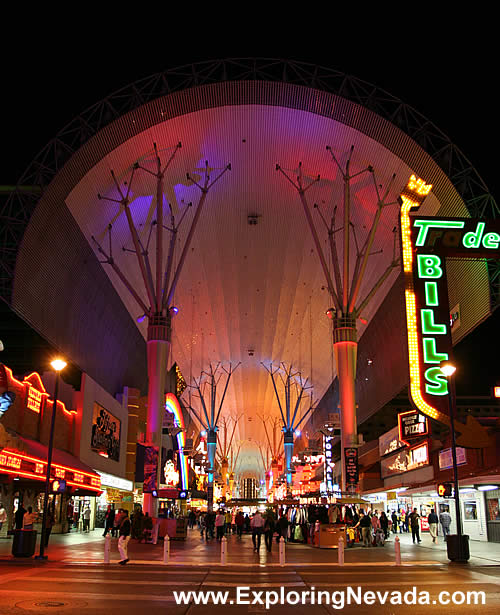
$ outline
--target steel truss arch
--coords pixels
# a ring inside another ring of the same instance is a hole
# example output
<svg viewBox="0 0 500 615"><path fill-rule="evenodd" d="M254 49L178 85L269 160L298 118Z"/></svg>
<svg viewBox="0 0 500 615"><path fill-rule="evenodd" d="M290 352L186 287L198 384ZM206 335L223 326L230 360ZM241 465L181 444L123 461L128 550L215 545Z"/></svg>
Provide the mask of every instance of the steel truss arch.
<svg viewBox="0 0 500 615"><path fill-rule="evenodd" d="M233 81L267 81L307 87L337 95L370 110L400 129L418 144L446 174L463 200L472 217L497 218L500 214L500 208L481 177L464 153L432 122L411 106L377 86L337 70L299 61L262 58L234 58L203 61L166 70L141 79L116 91L84 111L64 127L36 156L19 179L16 186L8 195L0 193L0 298L10 303L17 253L28 223L43 190L52 180L73 154L101 130L125 114L157 98L194 87ZM492 308L500 306L500 264L495 260L489 264Z"/></svg>

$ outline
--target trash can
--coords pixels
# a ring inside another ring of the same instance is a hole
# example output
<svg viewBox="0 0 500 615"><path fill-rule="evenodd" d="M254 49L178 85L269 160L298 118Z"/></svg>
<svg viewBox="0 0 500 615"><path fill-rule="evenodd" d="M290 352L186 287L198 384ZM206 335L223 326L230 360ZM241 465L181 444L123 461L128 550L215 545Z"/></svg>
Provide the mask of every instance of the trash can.
<svg viewBox="0 0 500 615"><path fill-rule="evenodd" d="M31 557L35 554L37 532L34 530L15 530L14 534L12 550L12 555L15 557Z"/></svg>
<svg viewBox="0 0 500 615"><path fill-rule="evenodd" d="M454 535L447 535L447 553L449 560L454 561L460 561L464 562L468 561L470 557L469 546L469 535Z"/></svg>

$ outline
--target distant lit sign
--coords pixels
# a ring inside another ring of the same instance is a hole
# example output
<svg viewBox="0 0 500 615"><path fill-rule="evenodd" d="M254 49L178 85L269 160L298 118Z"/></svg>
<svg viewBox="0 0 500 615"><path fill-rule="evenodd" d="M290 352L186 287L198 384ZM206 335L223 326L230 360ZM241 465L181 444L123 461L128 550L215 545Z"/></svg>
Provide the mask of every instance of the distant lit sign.
<svg viewBox="0 0 500 615"><path fill-rule="evenodd" d="M495 386L494 389L494 397L496 398L500 398L500 386Z"/></svg>
<svg viewBox="0 0 500 615"><path fill-rule="evenodd" d="M427 417L416 410L409 410L411 411L400 413L398 415L398 423L399 439L403 442L409 444L410 441L425 435L429 433L428 421Z"/></svg>

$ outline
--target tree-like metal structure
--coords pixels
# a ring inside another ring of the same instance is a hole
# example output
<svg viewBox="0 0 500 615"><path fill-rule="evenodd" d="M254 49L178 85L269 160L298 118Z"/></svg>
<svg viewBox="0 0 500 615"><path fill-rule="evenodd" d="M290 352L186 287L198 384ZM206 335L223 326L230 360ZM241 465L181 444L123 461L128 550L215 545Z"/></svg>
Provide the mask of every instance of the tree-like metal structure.
<svg viewBox="0 0 500 615"><path fill-rule="evenodd" d="M220 468L220 472L223 485L223 497L227 496L228 492L231 493L229 488L230 464L230 457L232 456L233 446L233 441L237 425L241 415L236 417L223 417L221 421L221 425L217 436L218 450L216 454L216 458Z"/></svg>
<svg viewBox="0 0 500 615"><path fill-rule="evenodd" d="M321 179L319 175L310 181L304 178L301 162L299 166L298 174L294 180L278 163L276 168L294 187L298 193L323 271L328 290L334 305L327 313L333 324L333 342L338 374L341 421L342 491L346 491L345 450L358 447L355 388L357 350L357 321L371 300L394 269L399 266L400 260L396 253L396 235L394 229L394 237L392 258L385 270L366 295L360 299L360 291L383 210L388 206L398 204L397 200L388 202L390 190L395 178L394 174L385 191L381 193L374 169L371 165L357 172L351 172L351 161L354 148L350 149L345 168L341 166L331 147L326 147L339 171L343 182L343 224L341 228L336 227L336 206L329 224L316 204L315 206L327 231L333 271L332 277L311 212L306 195L307 191ZM376 206L372 224L363 244L359 247L355 226L352 221L351 180L368 173L372 178L376 199ZM351 233L353 236L356 249L356 258L353 271L351 267ZM343 233L340 247L342 261L339 256L336 236L339 231ZM349 490L356 490L357 485L351 484Z"/></svg>
<svg viewBox="0 0 500 615"><path fill-rule="evenodd" d="M260 416L264 429L267 443L266 450L265 477L267 490L271 489L278 478L279 472L279 463L283 455L283 433L280 427L280 419L277 417L270 417ZM268 421L270 424L269 430L267 426ZM261 455L264 463L264 458L261 451ZM271 437L269 434L271 431Z"/></svg>
<svg viewBox="0 0 500 615"><path fill-rule="evenodd" d="M282 421L283 440L284 448L287 491L291 494L292 480L292 461L294 442L294 436L296 432L314 408L313 404L308 404L308 408L300 416L300 410L303 401L307 400L307 395L306 391L312 388L308 383L308 379L303 379L300 371L294 371L292 365L288 366L282 362L275 366L262 364L270 375L272 382ZM283 397L280 396L276 382L278 376L282 386L282 393Z"/></svg>
<svg viewBox="0 0 500 615"><path fill-rule="evenodd" d="M114 259L112 249L112 224L108 225L109 252L106 251L93 235L92 238L98 251L105 259L101 262L110 266L134 299L148 321L147 340L148 379L147 442L156 447L160 447L162 419L164 409L165 379L171 342L171 319L174 307L172 302L187 254L209 190L231 166L216 170L216 176L212 179L212 170L205 161L204 178L201 184L187 172L187 179L200 188L200 197L176 267L174 272L174 259L179 227L185 216L187 207L177 225L170 203L170 226L164 225L164 186L165 174L181 147L180 141L172 150L165 165L163 165L156 143L154 147L156 167L154 172L135 162L129 178L122 188L113 171L111 173L119 198L114 198L98 194L98 199L112 202L120 207L120 211L125 213L133 245L131 252L135 255L147 299L141 296L141 289L135 288ZM132 200L134 179L136 172L145 172L150 174L156 179L156 219L152 221L147 245L143 245L135 225L130 205ZM150 493L144 493L144 510L151 515L155 514L156 500ZM149 255L149 242L154 229L156 233L155 271L153 272ZM166 230L171 234L168 251L165 256L163 236Z"/></svg>
<svg viewBox="0 0 500 615"><path fill-rule="evenodd" d="M235 453L235 446L232 447L230 452L228 472L228 489L227 493L230 498L234 497L233 496L234 485L236 469L239 458L241 447L241 441L237 447Z"/></svg>
<svg viewBox="0 0 500 615"><path fill-rule="evenodd" d="M193 414L207 434L208 478L208 499L207 506L209 511L213 511L213 490L215 467L217 444L217 434L219 427L219 420L224 403L229 383L234 372L240 364L239 362L234 368L230 362L228 369L219 362L214 368L211 363L209 366L209 371L203 371L198 379L193 377L193 385L190 387L196 389L197 395L193 396L199 398L201 409L194 409L190 403L185 405ZM223 378L225 378L224 389L219 404L217 398L217 389Z"/></svg>

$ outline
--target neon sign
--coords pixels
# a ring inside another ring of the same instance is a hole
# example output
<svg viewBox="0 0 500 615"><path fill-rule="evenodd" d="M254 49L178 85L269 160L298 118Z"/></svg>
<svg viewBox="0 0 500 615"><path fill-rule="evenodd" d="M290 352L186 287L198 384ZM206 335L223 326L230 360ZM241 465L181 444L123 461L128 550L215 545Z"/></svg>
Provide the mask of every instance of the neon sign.
<svg viewBox="0 0 500 615"><path fill-rule="evenodd" d="M452 351L450 316L448 301L445 260L449 256L471 258L500 257L500 224L496 221L483 222L478 220L409 216L410 210L419 207L432 187L413 174L400 197L401 207L400 215L402 262L404 278L409 360L410 396L418 411L427 416L448 424L448 381L440 369L440 362L450 358Z"/></svg>
<svg viewBox="0 0 500 615"><path fill-rule="evenodd" d="M47 467L47 462L35 457L32 457L12 450L4 449L0 452L0 473L44 481ZM51 479L63 480L61 476L65 476L66 484L71 486L80 487L95 491L99 493L102 491L100 477L86 472L77 471L76 469L63 466L56 463L51 463Z"/></svg>
<svg viewBox="0 0 500 615"><path fill-rule="evenodd" d="M328 494L334 491L334 472L333 472L335 465L333 461L333 441L335 436L331 435L324 435L324 480L325 490Z"/></svg>

